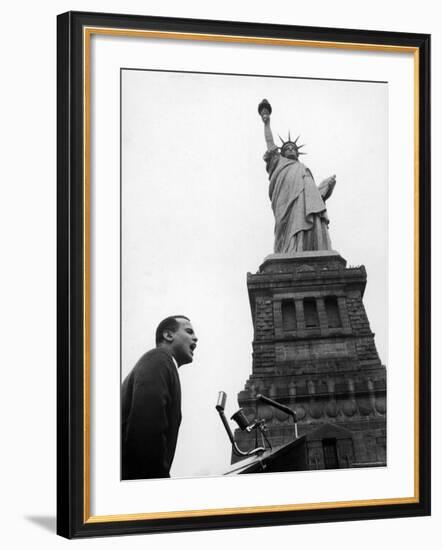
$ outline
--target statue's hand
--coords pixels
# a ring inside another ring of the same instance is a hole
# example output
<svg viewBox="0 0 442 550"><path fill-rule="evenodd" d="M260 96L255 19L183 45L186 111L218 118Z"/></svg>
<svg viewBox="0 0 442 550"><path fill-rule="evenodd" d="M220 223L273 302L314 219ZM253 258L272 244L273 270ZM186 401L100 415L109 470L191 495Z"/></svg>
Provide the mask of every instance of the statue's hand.
<svg viewBox="0 0 442 550"><path fill-rule="evenodd" d="M336 175L332 175L324 180L322 183L323 184L333 189L336 184Z"/></svg>
<svg viewBox="0 0 442 550"><path fill-rule="evenodd" d="M268 124L270 121L270 115L268 113L264 113L261 115L262 121L263 119L264 124Z"/></svg>
<svg viewBox="0 0 442 550"><path fill-rule="evenodd" d="M261 114L261 117L264 123L264 124L268 124L270 121L270 113L265 109L263 109L260 114Z"/></svg>
<svg viewBox="0 0 442 550"><path fill-rule="evenodd" d="M319 186L319 190L323 200L327 200L330 196L331 195L336 184L336 175L333 175L328 178L325 179Z"/></svg>
<svg viewBox="0 0 442 550"><path fill-rule="evenodd" d="M263 99L258 106L258 111L265 125L269 124L270 120L270 115L272 112L272 108L270 104L267 99Z"/></svg>

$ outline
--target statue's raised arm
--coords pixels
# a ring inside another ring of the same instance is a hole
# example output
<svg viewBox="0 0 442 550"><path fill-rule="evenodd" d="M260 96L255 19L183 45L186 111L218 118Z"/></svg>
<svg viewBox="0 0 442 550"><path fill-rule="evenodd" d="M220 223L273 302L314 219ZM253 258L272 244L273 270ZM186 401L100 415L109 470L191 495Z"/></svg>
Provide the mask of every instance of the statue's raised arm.
<svg viewBox="0 0 442 550"><path fill-rule="evenodd" d="M264 125L264 131L265 139L267 147L267 151L271 151L277 148L274 142L273 136L270 125L270 116L272 112L272 108L269 102L264 98L258 106L258 111L263 121Z"/></svg>
<svg viewBox="0 0 442 550"><path fill-rule="evenodd" d="M299 137L292 141L289 133L287 142L281 139L282 143L280 149L275 145L270 125L270 116L273 110L267 99L263 99L258 106L258 112L264 124L264 132L267 149L264 157L269 175L269 194L275 218L275 234L274 253L295 253L316 250L331 250L331 243L328 231L329 222L325 202L331 195L336 183L336 176L332 176L323 181L318 188L315 183L310 170L299 161L299 156L305 153L299 152L303 145L297 145Z"/></svg>

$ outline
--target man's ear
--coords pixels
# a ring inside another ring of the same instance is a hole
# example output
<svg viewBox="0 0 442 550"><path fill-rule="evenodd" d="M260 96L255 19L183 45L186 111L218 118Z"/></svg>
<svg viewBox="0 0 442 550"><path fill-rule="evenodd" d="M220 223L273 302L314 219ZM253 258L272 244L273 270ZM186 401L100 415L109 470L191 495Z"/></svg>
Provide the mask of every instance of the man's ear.
<svg viewBox="0 0 442 550"><path fill-rule="evenodd" d="M172 330L168 329L167 329L163 331L163 338L166 342L171 343L173 342L174 336L173 336L174 334Z"/></svg>

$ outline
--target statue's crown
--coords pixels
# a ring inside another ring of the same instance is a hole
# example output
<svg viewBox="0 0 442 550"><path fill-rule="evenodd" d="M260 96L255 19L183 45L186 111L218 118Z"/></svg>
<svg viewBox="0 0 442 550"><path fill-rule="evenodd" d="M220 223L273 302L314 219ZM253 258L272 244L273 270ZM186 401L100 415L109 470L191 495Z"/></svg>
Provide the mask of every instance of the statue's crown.
<svg viewBox="0 0 442 550"><path fill-rule="evenodd" d="M296 152L298 156L304 154L306 154L305 153L298 151L306 144L298 145L297 144L300 136L299 136L293 141L291 140L290 131L288 133L288 140L283 140L280 135L279 138L281 140L282 144L280 148L281 153L283 153L285 147L289 145L293 145L296 150Z"/></svg>

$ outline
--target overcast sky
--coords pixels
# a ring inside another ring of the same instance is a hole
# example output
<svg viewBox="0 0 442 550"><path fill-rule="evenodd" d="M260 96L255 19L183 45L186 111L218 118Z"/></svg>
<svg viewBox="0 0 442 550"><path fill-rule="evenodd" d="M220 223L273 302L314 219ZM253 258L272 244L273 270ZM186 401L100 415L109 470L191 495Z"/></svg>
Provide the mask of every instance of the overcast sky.
<svg viewBox="0 0 442 550"><path fill-rule="evenodd" d="M193 363L180 368L183 418L171 476L198 476L223 474L229 468L231 447L214 406L220 389L228 393L226 413L229 418L238 408L237 395L252 372L251 347L253 332L246 282L246 272L256 272L265 257L273 252L273 215L268 195L268 178L262 158L266 148L262 121L257 112L258 102L267 97L273 108L271 123L274 137L301 136L298 143L305 143L303 161L312 171L317 184L334 173L338 180L332 197L327 201L332 245L351 265L366 265L368 280L364 301L382 363L387 363L387 173L388 169L387 84L247 76L122 70L122 375L123 379L143 353L154 346L154 331L160 320L173 313L190 316L199 340Z"/></svg>

